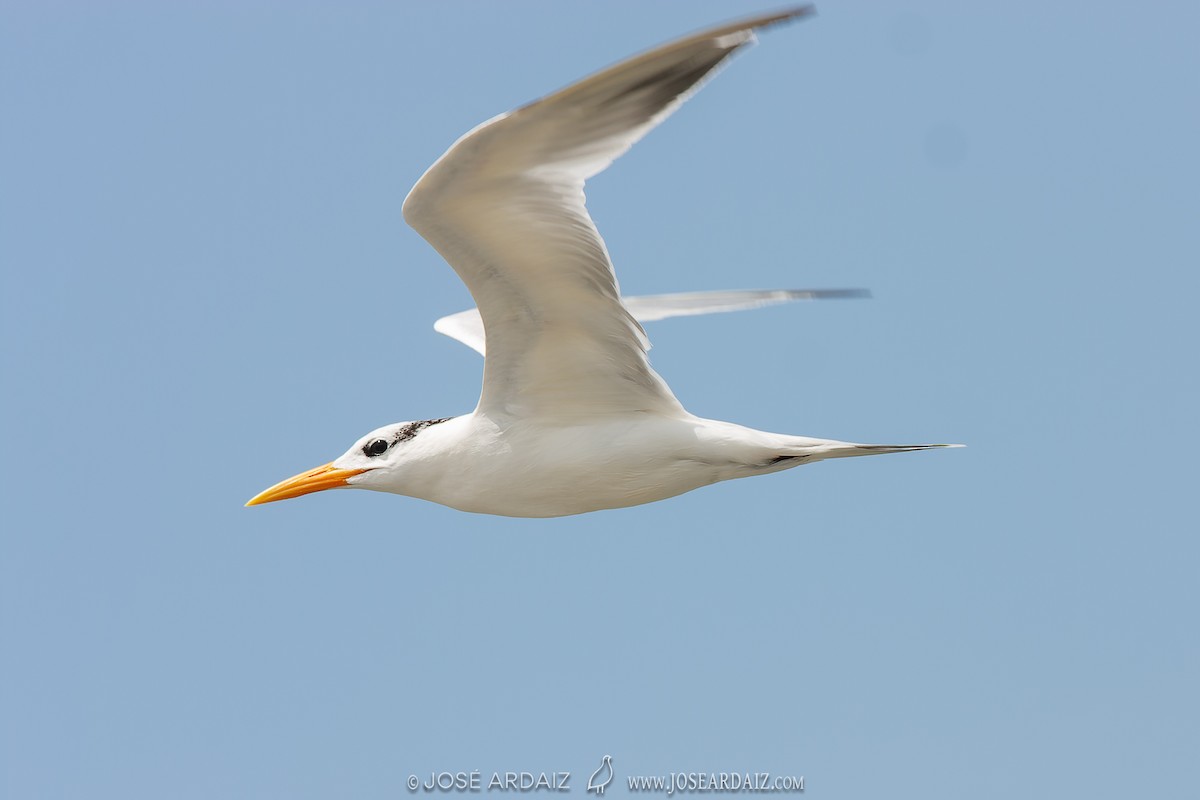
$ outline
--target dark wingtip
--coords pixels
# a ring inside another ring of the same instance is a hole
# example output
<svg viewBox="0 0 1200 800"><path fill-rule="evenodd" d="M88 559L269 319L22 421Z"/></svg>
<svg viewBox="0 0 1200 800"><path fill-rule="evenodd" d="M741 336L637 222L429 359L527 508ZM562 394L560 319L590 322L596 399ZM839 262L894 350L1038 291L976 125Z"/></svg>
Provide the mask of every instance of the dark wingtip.
<svg viewBox="0 0 1200 800"><path fill-rule="evenodd" d="M802 289L786 290L794 299L867 299L872 297L870 290L863 288L839 288L835 289Z"/></svg>
<svg viewBox="0 0 1200 800"><path fill-rule="evenodd" d="M807 3L805 4L797 5L784 8L777 12L773 15L769 15L770 19L765 25L770 26L810 17L816 15L817 11L815 4Z"/></svg>
<svg viewBox="0 0 1200 800"><path fill-rule="evenodd" d="M756 30L764 30L784 24L814 16L816 15L816 7L811 3L783 8L773 13L770 12L746 18L733 23L729 27L735 30L748 28Z"/></svg>

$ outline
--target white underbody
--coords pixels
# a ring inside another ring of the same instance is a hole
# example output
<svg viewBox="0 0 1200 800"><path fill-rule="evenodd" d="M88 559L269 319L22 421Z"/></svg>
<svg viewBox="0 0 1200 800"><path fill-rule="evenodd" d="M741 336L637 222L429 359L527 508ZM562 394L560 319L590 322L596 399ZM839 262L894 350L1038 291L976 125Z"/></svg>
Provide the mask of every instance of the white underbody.
<svg viewBox="0 0 1200 800"><path fill-rule="evenodd" d="M521 420L500 422L478 412L429 427L403 446L403 461L384 469L373 469L349 480L349 485L424 499L463 511L521 517L554 517L655 502L719 481L774 472L823 458L863 454L851 452L855 444L770 433L688 415L673 417L644 413L553 426ZM375 465L352 450L336 462L336 466L351 468Z"/></svg>

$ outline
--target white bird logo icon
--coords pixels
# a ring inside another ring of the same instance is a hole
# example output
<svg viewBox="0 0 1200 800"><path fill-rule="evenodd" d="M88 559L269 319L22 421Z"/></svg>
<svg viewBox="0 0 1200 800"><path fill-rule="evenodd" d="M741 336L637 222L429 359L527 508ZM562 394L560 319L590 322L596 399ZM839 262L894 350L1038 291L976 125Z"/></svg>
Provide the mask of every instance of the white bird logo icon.
<svg viewBox="0 0 1200 800"><path fill-rule="evenodd" d="M589 778L586 791L591 792L595 792L599 795L603 795L606 788L613 778L613 770L610 755L604 755L602 759L602 764Z"/></svg>

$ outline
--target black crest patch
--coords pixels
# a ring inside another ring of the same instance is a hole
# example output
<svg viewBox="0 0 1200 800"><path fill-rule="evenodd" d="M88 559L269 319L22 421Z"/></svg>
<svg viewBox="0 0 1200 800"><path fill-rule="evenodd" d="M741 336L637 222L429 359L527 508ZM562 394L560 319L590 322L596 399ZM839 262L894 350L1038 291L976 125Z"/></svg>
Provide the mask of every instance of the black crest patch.
<svg viewBox="0 0 1200 800"><path fill-rule="evenodd" d="M405 424L394 435L392 441L393 446L397 444L411 440L421 431L431 426L445 422L453 418L443 418L439 419L416 421Z"/></svg>

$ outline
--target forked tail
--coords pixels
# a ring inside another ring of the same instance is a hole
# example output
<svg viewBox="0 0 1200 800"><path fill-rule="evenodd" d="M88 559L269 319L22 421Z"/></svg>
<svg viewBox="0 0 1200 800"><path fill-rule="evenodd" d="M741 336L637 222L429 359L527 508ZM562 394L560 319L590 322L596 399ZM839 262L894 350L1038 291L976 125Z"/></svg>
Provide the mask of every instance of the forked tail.
<svg viewBox="0 0 1200 800"><path fill-rule="evenodd" d="M765 462L756 462L754 474L779 471L827 459L873 455L945 448L957 448L966 446L959 444L913 444L891 445L864 444L796 436L787 436L770 451L771 455Z"/></svg>
<svg viewBox="0 0 1200 800"><path fill-rule="evenodd" d="M944 448L958 448L966 446L961 444L923 444L901 445L883 445L861 444L841 442L828 442L825 446L817 448L813 455L821 459L863 456L870 455L905 452Z"/></svg>

